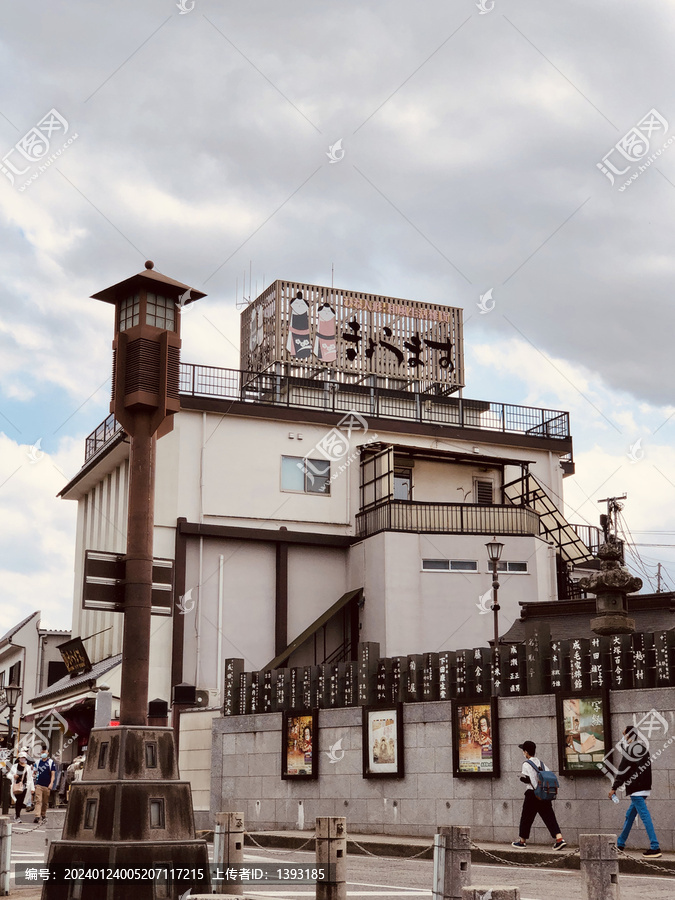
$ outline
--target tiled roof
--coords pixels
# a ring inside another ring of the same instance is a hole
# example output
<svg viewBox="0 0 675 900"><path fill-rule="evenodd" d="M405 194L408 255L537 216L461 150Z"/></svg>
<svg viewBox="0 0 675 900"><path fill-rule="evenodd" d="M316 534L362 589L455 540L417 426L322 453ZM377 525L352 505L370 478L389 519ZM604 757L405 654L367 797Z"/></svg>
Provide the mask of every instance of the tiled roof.
<svg viewBox="0 0 675 900"><path fill-rule="evenodd" d="M33 698L29 702L34 703L57 697L62 694L69 693L73 687L87 684L89 682L94 682L100 677L110 671L122 662L122 653L118 655L105 659L94 664L89 672L74 676L67 675L51 685Z"/></svg>

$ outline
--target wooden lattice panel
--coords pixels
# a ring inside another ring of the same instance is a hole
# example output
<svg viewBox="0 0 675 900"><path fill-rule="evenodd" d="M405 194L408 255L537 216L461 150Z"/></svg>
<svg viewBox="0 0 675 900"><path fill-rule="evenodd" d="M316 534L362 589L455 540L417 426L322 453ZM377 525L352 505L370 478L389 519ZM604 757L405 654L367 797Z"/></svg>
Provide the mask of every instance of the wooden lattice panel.
<svg viewBox="0 0 675 900"><path fill-rule="evenodd" d="M241 369L250 372L265 371L280 363L312 371L327 369L336 377L345 376L358 380L364 376L372 375L400 382L423 382L440 385L451 391L464 385L462 309L441 305L284 281L276 281L243 311L241 319Z"/></svg>

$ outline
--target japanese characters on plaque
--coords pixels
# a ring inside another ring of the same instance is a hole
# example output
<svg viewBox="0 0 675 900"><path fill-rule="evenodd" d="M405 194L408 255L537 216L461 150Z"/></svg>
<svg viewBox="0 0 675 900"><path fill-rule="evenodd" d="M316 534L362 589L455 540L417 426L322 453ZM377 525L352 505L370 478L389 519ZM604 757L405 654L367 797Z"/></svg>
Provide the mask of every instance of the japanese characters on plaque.
<svg viewBox="0 0 675 900"><path fill-rule="evenodd" d="M272 673L272 672L268 670L263 673L262 700L262 711L266 713L272 711L273 707Z"/></svg>
<svg viewBox="0 0 675 900"><path fill-rule="evenodd" d="M260 711L260 679L261 673L256 671L252 673L251 687L250 712L253 714Z"/></svg>
<svg viewBox="0 0 675 900"><path fill-rule="evenodd" d="M276 708L279 712L288 708L287 674L287 670L277 670L276 677Z"/></svg>
<svg viewBox="0 0 675 900"><path fill-rule="evenodd" d="M340 692L340 669L338 664L331 665L329 691L329 703L330 707L335 707L339 706Z"/></svg>
<svg viewBox="0 0 675 900"><path fill-rule="evenodd" d="M224 695L223 712L223 716L238 715L240 712L240 676L244 669L244 660L236 658L228 658L225 662Z"/></svg>
<svg viewBox="0 0 675 900"><path fill-rule="evenodd" d="M570 642L569 656L570 662L570 681L572 690L578 691L587 690L590 686L589 651L589 641L586 639L575 639Z"/></svg>
<svg viewBox="0 0 675 900"><path fill-rule="evenodd" d="M563 672L564 662L562 654L561 641L553 641L551 644L551 687L553 691L563 689Z"/></svg>
<svg viewBox="0 0 675 900"><path fill-rule="evenodd" d="M301 669L297 667L290 668L289 697L290 709L298 709L300 705L300 695Z"/></svg>
<svg viewBox="0 0 675 900"><path fill-rule="evenodd" d="M665 686L670 684L670 643L672 632L661 631L654 634L654 644L656 675L656 686Z"/></svg>
<svg viewBox="0 0 675 900"><path fill-rule="evenodd" d="M392 665L391 688L392 693L391 702L399 702L402 698L401 684L402 684L403 657L394 657L392 660Z"/></svg>
<svg viewBox="0 0 675 900"><path fill-rule="evenodd" d="M409 702L414 702L421 699L421 682L423 667L423 655L415 655L407 656L406 700Z"/></svg>
<svg viewBox="0 0 675 900"><path fill-rule="evenodd" d="M349 661L345 666L344 685L344 702L345 706L351 706L355 705L356 698L355 671L355 664Z"/></svg>
<svg viewBox="0 0 675 900"><path fill-rule="evenodd" d="M391 678L389 668L390 670L390 662L386 658L378 659L376 682L376 703L381 704L391 702Z"/></svg>
<svg viewBox="0 0 675 900"><path fill-rule="evenodd" d="M466 655L466 651L457 651L456 660L456 691L458 699L467 696L467 676Z"/></svg>
<svg viewBox="0 0 675 900"><path fill-rule="evenodd" d="M411 300L404 300L293 282L275 281L241 313L241 369L248 372L266 371L276 363L288 363L308 368L329 367L334 371L352 374L370 374L441 383L452 391L464 385L462 312L460 308Z"/></svg>
<svg viewBox="0 0 675 900"><path fill-rule="evenodd" d="M512 644L508 646L508 682L505 686L504 694L515 695L521 695L525 693L524 686L525 680L524 661L526 665L526 656L527 652L525 646L518 644Z"/></svg>
<svg viewBox="0 0 675 900"><path fill-rule="evenodd" d="M451 664L452 656L450 650L439 654L439 679L438 684L440 700L446 700L450 699L451 681Z"/></svg>
<svg viewBox="0 0 675 900"><path fill-rule="evenodd" d="M605 680L604 675L604 654L606 651L606 638L595 637L590 640L590 684L592 689L604 687Z"/></svg>

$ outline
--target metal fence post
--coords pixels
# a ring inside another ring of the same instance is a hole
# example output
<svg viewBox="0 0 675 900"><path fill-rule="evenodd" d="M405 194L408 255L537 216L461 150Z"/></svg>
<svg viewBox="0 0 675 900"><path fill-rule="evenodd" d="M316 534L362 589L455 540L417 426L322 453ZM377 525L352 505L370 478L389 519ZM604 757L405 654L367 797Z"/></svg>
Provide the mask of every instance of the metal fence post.
<svg viewBox="0 0 675 900"><path fill-rule="evenodd" d="M216 822L214 832L214 865L224 869L231 867L240 867L244 861L244 814L240 812L220 812L215 815ZM218 880L215 893L240 895L241 885L230 884Z"/></svg>
<svg viewBox="0 0 675 900"><path fill-rule="evenodd" d="M317 867L331 867L331 881L316 883L316 900L346 900L347 896L346 887L346 837L347 833L345 817L316 817L316 835L315 839Z"/></svg>
<svg viewBox="0 0 675 900"><path fill-rule="evenodd" d="M620 896L619 877L619 860L615 834L583 834L579 837L580 845L580 864L588 900L619 900Z"/></svg>
<svg viewBox="0 0 675 900"><path fill-rule="evenodd" d="M445 826L439 827L434 839L434 857L433 888L432 892L433 900L462 900L462 889L471 882L471 861L470 830L468 826Z"/></svg>
<svg viewBox="0 0 675 900"><path fill-rule="evenodd" d="M8 896L10 887L11 838L12 828L10 819L7 815L0 817L0 896Z"/></svg>

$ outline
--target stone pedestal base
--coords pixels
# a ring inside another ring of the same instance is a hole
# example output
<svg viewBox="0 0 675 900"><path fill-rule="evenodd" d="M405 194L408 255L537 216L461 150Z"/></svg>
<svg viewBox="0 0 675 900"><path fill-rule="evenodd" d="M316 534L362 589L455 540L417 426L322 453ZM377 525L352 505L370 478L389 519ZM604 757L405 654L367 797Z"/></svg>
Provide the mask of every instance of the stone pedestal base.
<svg viewBox="0 0 675 900"><path fill-rule="evenodd" d="M602 635L631 634L635 632L635 620L621 614L610 614L612 613L599 616L591 620L591 629L595 634Z"/></svg>
<svg viewBox="0 0 675 900"><path fill-rule="evenodd" d="M179 900L192 886L198 891L210 890L210 878L207 843L195 838L194 823L190 785L179 778L172 728L123 726L92 729L82 781L72 785L62 840L51 843L48 865L86 870L103 870L103 878L86 878L79 884L46 883L43 888L42 900L144 900ZM156 879L107 877L109 869L145 870L154 869L183 870L184 877L174 883Z"/></svg>

